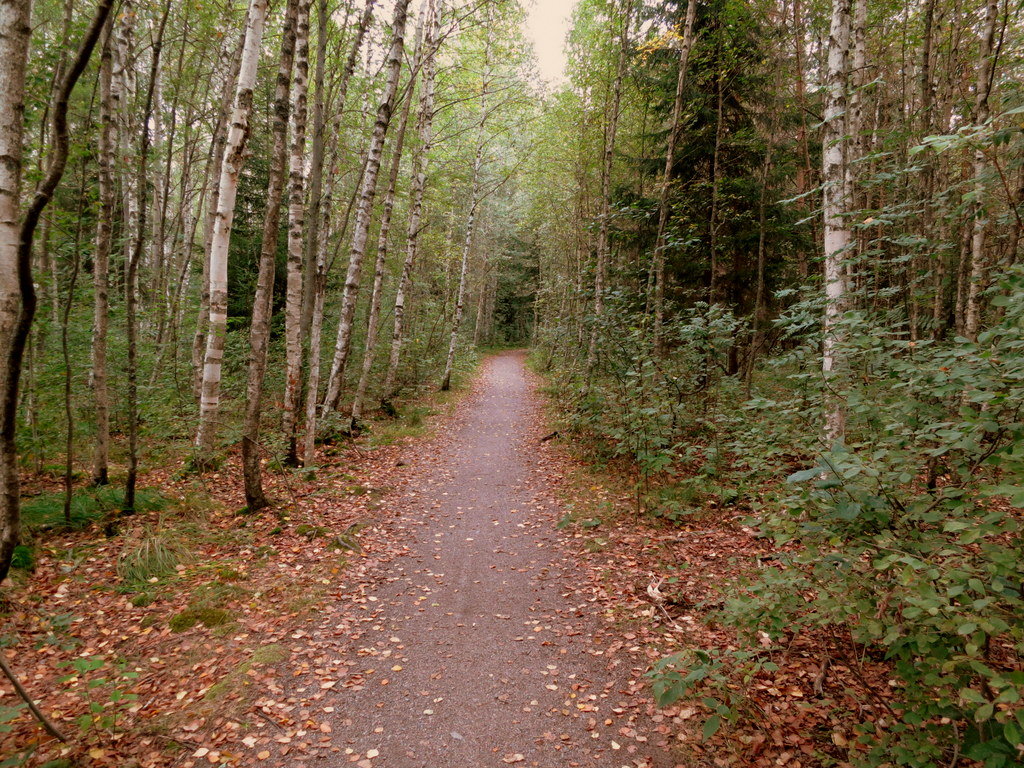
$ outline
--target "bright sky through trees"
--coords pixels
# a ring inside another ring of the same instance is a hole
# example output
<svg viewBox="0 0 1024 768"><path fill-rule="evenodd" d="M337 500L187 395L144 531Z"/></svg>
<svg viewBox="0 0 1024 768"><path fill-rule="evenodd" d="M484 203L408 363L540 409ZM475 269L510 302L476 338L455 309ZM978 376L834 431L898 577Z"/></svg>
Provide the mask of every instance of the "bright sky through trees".
<svg viewBox="0 0 1024 768"><path fill-rule="evenodd" d="M565 51L565 38L568 31L572 12L577 0L536 0L530 9L526 25L528 35L534 42L540 74L546 82L554 85L563 81L566 60Z"/></svg>

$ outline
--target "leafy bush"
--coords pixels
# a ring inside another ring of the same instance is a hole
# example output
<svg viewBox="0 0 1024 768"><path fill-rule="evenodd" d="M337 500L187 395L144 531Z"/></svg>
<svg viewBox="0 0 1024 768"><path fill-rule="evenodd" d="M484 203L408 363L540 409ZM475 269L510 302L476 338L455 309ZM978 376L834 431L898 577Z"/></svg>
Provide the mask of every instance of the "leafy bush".
<svg viewBox="0 0 1024 768"><path fill-rule="evenodd" d="M824 630L887 663L896 686L886 728L865 723L851 757L863 765L903 765L918 768L947 765L955 753L994 768L1020 764L1024 750L1024 549L1020 538L1024 499L1024 276L1018 270L1005 278L993 303L1004 308L1001 319L975 343L961 338L952 343L905 340L884 320L850 312L844 317L844 354L852 372L839 391L848 411L847 441L819 453L812 465L788 474L789 491L751 522L780 544L796 544L779 565L762 570L729 600L717 617L754 647L761 632L782 647L799 634ZM762 472L792 463L772 453L790 433L808 432L806 425L820 423L821 396L809 396L794 353L789 356L791 395L748 404L757 426L738 431L733 449L741 447L751 466ZM721 680L746 676L757 663L740 651L697 659L668 658L654 670L655 689L662 701L730 687ZM724 702L725 711L733 715L736 702Z"/></svg>

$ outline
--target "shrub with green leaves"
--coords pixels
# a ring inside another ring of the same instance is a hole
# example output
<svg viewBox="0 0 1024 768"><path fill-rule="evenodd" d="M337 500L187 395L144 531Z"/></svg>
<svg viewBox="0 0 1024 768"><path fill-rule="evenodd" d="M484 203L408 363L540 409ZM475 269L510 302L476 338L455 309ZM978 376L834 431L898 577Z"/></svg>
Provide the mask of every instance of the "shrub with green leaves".
<svg viewBox="0 0 1024 768"><path fill-rule="evenodd" d="M883 319L850 312L844 318L844 355L851 371L839 391L848 415L847 440L819 453L812 465L790 474L781 503L766 506L753 523L779 544L796 544L777 566L762 570L734 594L717 616L755 647L758 632L784 646L795 634L823 631L850 639L859 653L869 653L889 666L895 685L892 698L894 721L879 730L866 723L850 757L862 765L946 766L958 754L992 768L1022 764L1024 747L1024 546L1021 541L1024 474L1024 277L1019 269L1005 278L994 303L1004 308L1002 317L974 343L960 337L953 342L910 341L895 334ZM798 371L790 398L750 404L761 431L750 429L738 436L751 454L763 453L801 423L820 423L821 398L802 395ZM684 667L680 658L666 659L654 672L656 690L663 702L709 690L714 676L747 674L751 661L732 653L730 663L705 659Z"/></svg>

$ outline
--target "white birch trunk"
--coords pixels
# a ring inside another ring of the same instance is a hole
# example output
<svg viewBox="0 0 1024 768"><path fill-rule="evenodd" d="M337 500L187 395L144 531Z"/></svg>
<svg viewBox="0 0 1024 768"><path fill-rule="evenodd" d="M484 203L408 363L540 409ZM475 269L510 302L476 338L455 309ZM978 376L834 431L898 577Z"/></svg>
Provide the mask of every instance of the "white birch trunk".
<svg viewBox="0 0 1024 768"><path fill-rule="evenodd" d="M851 241L851 234L846 216L848 207L848 189L845 172L847 137L845 116L847 105L847 87L851 16L851 0L833 0L828 50L823 140L823 183L824 267L826 301L823 332L822 366L827 388L842 365L840 348L841 331L838 325L844 308L846 289L846 274L844 263ZM843 439L845 431L845 414L838 396L833 394L825 398L825 440L829 446Z"/></svg>
<svg viewBox="0 0 1024 768"><path fill-rule="evenodd" d="M288 463L294 466L297 462L296 430L297 426L297 410L301 393L301 376L303 347L301 329L304 288L304 231L305 227L304 172L306 136L310 0L300 0L297 16L295 74L292 86L292 120L293 130L291 150L289 158L289 184L290 188L286 298L285 317L286 368L283 404L283 430L288 441Z"/></svg>
<svg viewBox="0 0 1024 768"><path fill-rule="evenodd" d="M597 323L591 331L587 359L587 368L591 369L595 361L599 325L604 313L604 297L610 246L611 188L612 166L620 111L622 88L627 60L628 40L633 8L632 0L626 0L614 80L607 110L602 154L600 211L594 282L594 312Z"/></svg>
<svg viewBox="0 0 1024 768"><path fill-rule="evenodd" d="M409 0L397 0L394 14L392 40L386 59L387 81L378 110L367 153L367 166L363 180L352 238L349 263L343 293L336 345L324 403L327 409L338 409L346 364L351 346L353 323L360 284L362 267L370 228L384 142L391 120L393 107L397 91L404 47L404 37Z"/></svg>
<svg viewBox="0 0 1024 768"><path fill-rule="evenodd" d="M426 185L429 157L433 142L433 120L436 61L440 19L443 7L433 9L433 0L427 0L427 14L434 14L428 22L422 90L417 121L419 145L413 157L410 196L410 207L407 226L406 253L396 295L394 310L394 321L388 365L382 388L382 402L388 402L393 395L405 334L405 315L417 253L423 212L423 202Z"/></svg>
<svg viewBox="0 0 1024 768"><path fill-rule="evenodd" d="M362 408L374 364L380 317L380 311L389 240L407 127L412 105L414 89L422 54L423 28L427 8L424 4L417 26L415 52L408 89L392 153L390 173L384 199L379 229L373 281L364 352L359 379L353 397L350 418L350 429L355 430L362 415Z"/></svg>
<svg viewBox="0 0 1024 768"><path fill-rule="evenodd" d="M24 340L19 338L24 314L34 300L30 264L19 258L20 187L22 170L25 75L30 29L30 0L13 0L0 4L0 156L5 161L0 164L0 362L0 483L0 581L5 577L20 531L20 492L15 440L19 382Z"/></svg>
<svg viewBox="0 0 1024 768"><path fill-rule="evenodd" d="M227 262L238 182L245 159L245 149L250 131L249 124L255 83L269 0L250 0L246 32L223 160L213 232L210 247L210 312L201 393L199 424L195 441L196 463L200 466L207 462L213 450L220 399L220 388L227 315Z"/></svg>
<svg viewBox="0 0 1024 768"><path fill-rule="evenodd" d="M984 181L989 172L989 161L983 149L979 148L974 152L973 165L974 191L974 217L972 225L969 280L967 290L964 325L964 336L973 341L977 341L981 325L982 295L986 286L988 272L987 255L985 251L988 220L985 206ZM975 98L974 121L979 127L988 121L990 114L989 100L992 80L994 44L998 12L998 0L987 0L985 22L979 42L979 58Z"/></svg>
<svg viewBox="0 0 1024 768"><path fill-rule="evenodd" d="M474 161L471 186L471 203L466 225L466 229L462 251L454 315L452 323L444 373L440 389L445 392L450 389L459 331L462 323L469 258L472 248L478 207L480 203L481 189L480 180L484 146L483 128L486 112L481 120L477 151Z"/></svg>
<svg viewBox="0 0 1024 768"><path fill-rule="evenodd" d="M653 340L655 351L660 354L663 345L662 332L664 319L665 265L667 242L666 232L669 216L669 208L668 201L676 149L680 132L684 90L688 69L689 59L694 40L694 29L696 14L696 0L689 0L687 8L682 39L680 48L676 88L661 186L659 193L659 219L654 254L654 307Z"/></svg>

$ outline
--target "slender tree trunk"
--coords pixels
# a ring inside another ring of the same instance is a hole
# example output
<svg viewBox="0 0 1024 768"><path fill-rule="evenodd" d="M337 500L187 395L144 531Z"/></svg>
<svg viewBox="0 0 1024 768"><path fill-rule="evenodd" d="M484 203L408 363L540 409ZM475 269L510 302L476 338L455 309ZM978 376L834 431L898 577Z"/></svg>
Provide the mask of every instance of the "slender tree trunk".
<svg viewBox="0 0 1024 768"><path fill-rule="evenodd" d="M199 424L195 442L195 465L200 468L209 465L214 450L216 427L220 401L220 386L227 318L227 262L238 182L245 159L245 150L249 135L253 93L267 12L268 0L250 0L246 32L229 129L224 152L214 224L208 259L210 264L210 310L201 396Z"/></svg>
<svg viewBox="0 0 1024 768"><path fill-rule="evenodd" d="M471 185L471 201L462 250L457 291L444 373L440 389L447 392L450 388L455 356L457 349L458 337L463 315L469 259L472 249L478 210L481 200L481 172L484 150L484 142L483 127L487 111L483 111L484 117L481 119L477 150L474 162Z"/></svg>
<svg viewBox="0 0 1024 768"><path fill-rule="evenodd" d="M139 428L137 383L138 373L138 352L137 345L138 327L137 310L139 286L138 271L144 252L147 210L147 171L151 136L148 128L152 114L154 93L157 86L164 32L170 12L172 0L167 0L165 5L154 40L151 56L150 76L142 115L135 184L137 194L135 240L132 246L126 269L126 319L127 353L126 378L127 382L128 464L122 513L134 514L138 465L138 436Z"/></svg>
<svg viewBox="0 0 1024 768"><path fill-rule="evenodd" d="M67 113L70 94L86 66L112 7L114 0L100 0L91 23L70 66L63 76L53 106L51 117L53 144L46 173L20 222L20 187L23 157L25 77L30 31L30 3L26 0L8 0L0 5L0 124L0 202L0 358L5 362L0 368L0 551L0 581L6 578L20 533L20 495L16 448L18 394L22 363L36 307L31 261L34 235L42 213L49 202L64 172L69 152Z"/></svg>
<svg viewBox="0 0 1024 768"><path fill-rule="evenodd" d="M405 316L418 249L428 168L429 155L433 142L434 95L436 68L436 54L440 20L444 5L435 10L432 0L427 0L427 34L424 47L425 53L422 91L418 108L417 127L419 145L413 156L405 257L395 299L394 312L394 321L388 365L382 388L382 404L388 404L394 395L395 385L405 334Z"/></svg>
<svg viewBox="0 0 1024 768"><path fill-rule="evenodd" d="M616 67L605 122L601 174L601 193L594 284L594 311L596 323L591 332L587 360L587 369L592 368L595 361L599 326L604 314L604 298L610 247L611 181L615 144L620 112L622 89L626 67L633 7L633 0L625 0Z"/></svg>
<svg viewBox="0 0 1024 768"><path fill-rule="evenodd" d="M296 26L296 51L292 101L293 136L289 164L289 182L290 190L287 271L287 286L285 314L286 368L283 408L283 430L288 441L286 461L289 466L297 466L297 411L301 394L302 343L301 323L304 289L304 229L305 225L304 172L306 135L310 0L300 0Z"/></svg>
<svg viewBox="0 0 1024 768"><path fill-rule="evenodd" d="M280 216L288 159L288 129L292 70L295 56L297 19L300 1L308 8L304 0L287 0L273 110L272 134L273 138L268 174L267 204L264 220L258 273L249 338L250 352L242 442L242 464L246 503L250 512L269 506L262 484L259 436L263 389L267 360Z"/></svg>
<svg viewBox="0 0 1024 768"><path fill-rule="evenodd" d="M108 471L110 431L107 355L107 343L109 316L109 265L112 246L113 219L115 207L115 194L113 173L114 157L114 110L111 91L112 79L111 25L108 20L101 56L99 78L100 100L100 120L97 162L98 194L97 228L93 264L94 308L92 358L92 383L96 423L96 437L93 461L92 480L94 485L106 485L109 481Z"/></svg>
<svg viewBox="0 0 1024 768"><path fill-rule="evenodd" d="M715 78L715 97L716 101L715 124L711 179L712 186L709 219L708 239L711 263L709 294L711 305L726 301L725 281L728 275L718 251L719 207L721 183L721 151L724 129L724 94L723 73L717 72Z"/></svg>
<svg viewBox="0 0 1024 768"><path fill-rule="evenodd" d="M302 454L303 467L311 467L315 462L315 443L317 423L317 410L321 363L321 352L325 289L327 270L327 252L330 230L331 183L323 193L320 215L322 219L319 231L323 234L317 244L315 270L310 275L311 290L313 299L309 330L309 357L308 376L305 406L305 429L303 437L304 444Z"/></svg>
<svg viewBox="0 0 1024 768"><path fill-rule="evenodd" d="M392 39L386 61L387 81L368 148L366 170L363 180L351 244L350 258L342 298L342 306L335 349L325 402L327 409L338 410L346 365L351 346L353 323L360 285L362 266L370 228L384 142L391 119L399 81L409 0L396 0L392 30Z"/></svg>
<svg viewBox="0 0 1024 768"><path fill-rule="evenodd" d="M974 151L973 167L974 189L974 214L970 254L970 267L965 310L964 333L969 340L977 341L981 325L982 305L982 296L986 286L988 273L988 260L986 250L988 219L985 196L985 178L989 172L989 161L983 149L979 148ZM989 100L994 70L994 44L998 11L998 0L987 0L985 22L980 38L974 113L974 123L980 127L988 121L990 114Z"/></svg>
<svg viewBox="0 0 1024 768"><path fill-rule="evenodd" d="M319 246L323 181L325 123L324 118L324 62L327 55L327 24L329 16L326 0L318 0L318 55L314 81L315 95L309 178L309 223L305 248L305 274L312 274L316 267L316 258ZM366 0L363 12L355 32L339 85L337 100L338 109L343 110L349 84L357 63L361 47L372 22L376 0ZM304 292L301 322L301 336L307 339L312 316L314 295L310 289Z"/></svg>
<svg viewBox="0 0 1024 768"><path fill-rule="evenodd" d="M212 168L209 177L209 205L206 213L199 309L192 345L193 388L195 400L200 401L203 378L203 364L210 319L210 259L219 206L219 196L233 97L236 87L247 31L242 31L232 56L226 58L226 69L220 106L211 144ZM248 29L248 14L244 28Z"/></svg>
<svg viewBox="0 0 1024 768"><path fill-rule="evenodd" d="M424 5L417 28L415 53L407 92L393 148L388 183L384 197L380 224L366 337L360 375L354 395L351 408L350 429L355 430L362 415L362 407L369 384L374 363L380 322L380 312L384 278L393 213L399 178L407 128L413 100L414 88L423 51L423 26L427 9Z"/></svg>
<svg viewBox="0 0 1024 768"><path fill-rule="evenodd" d="M690 53L693 45L696 13L696 0L688 0L682 40L680 47L677 80L661 187L659 191L659 219L654 254L654 310L653 341L656 354L661 354L663 350L662 330L664 319L665 265L667 244L666 240L667 228L670 213L669 206L669 196L676 149L679 139L684 93Z"/></svg>
<svg viewBox="0 0 1024 768"><path fill-rule="evenodd" d="M847 137L846 123L848 65L851 25L851 0L833 0L828 50L823 138L823 210L826 307L825 305L822 365L827 388L843 367L841 349L842 333L839 324L846 298L847 284L844 264L851 242L851 235L846 215L848 211L847 186L845 173ZM838 396L834 393L826 399L825 438L828 445L842 440L845 433L845 412Z"/></svg>

